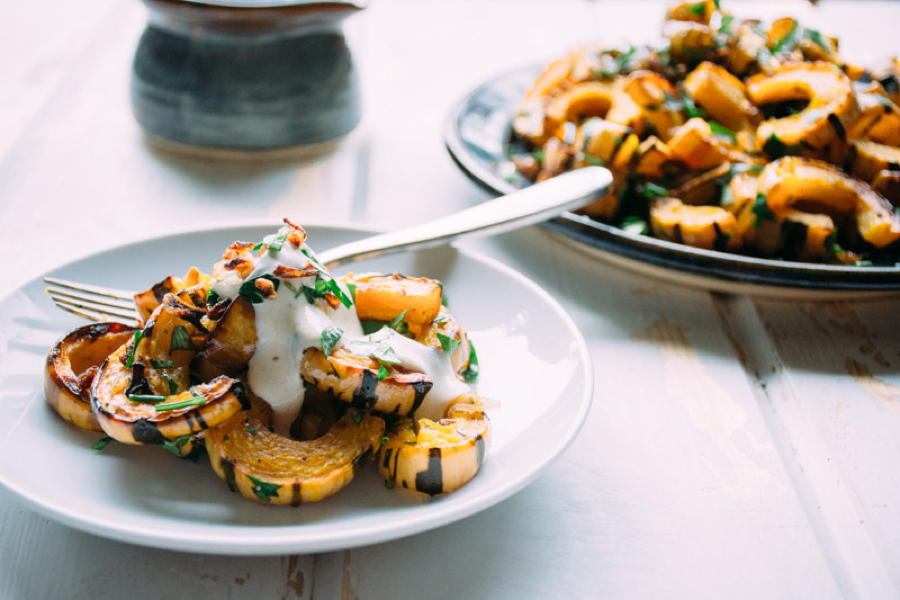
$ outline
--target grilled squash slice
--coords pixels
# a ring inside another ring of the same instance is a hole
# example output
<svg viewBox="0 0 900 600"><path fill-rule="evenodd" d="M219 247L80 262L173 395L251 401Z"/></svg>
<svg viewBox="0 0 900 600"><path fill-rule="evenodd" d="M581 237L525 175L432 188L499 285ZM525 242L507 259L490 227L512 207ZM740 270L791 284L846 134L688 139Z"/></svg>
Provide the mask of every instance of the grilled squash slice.
<svg viewBox="0 0 900 600"><path fill-rule="evenodd" d="M658 136L664 141L668 141L672 134L673 129L685 122L681 111L672 109L667 102L667 98L672 98L678 96L676 90L666 78L656 72L640 70L632 73L627 77L624 86L624 90L641 110L646 121L651 125Z"/></svg>
<svg viewBox="0 0 900 600"><path fill-rule="evenodd" d="M740 244L735 215L720 207L714 206L692 206L686 205L676 198L658 198L650 206L650 227L657 236L691 246L708 249L722 249Z"/></svg>
<svg viewBox="0 0 900 600"><path fill-rule="evenodd" d="M270 411L263 402L253 399L251 409L237 414L217 428L208 431L204 437L211 466L218 476L227 482L232 491L237 491L246 498L268 504L297 506L303 503L319 501L336 493L351 481L361 463L379 443L384 431L384 421L379 417L351 410L342 417L322 436L312 440L300 441L276 434L269 429Z"/></svg>
<svg viewBox="0 0 900 600"><path fill-rule="evenodd" d="M446 409L445 417L436 422L428 419L415 420L408 418L399 419L387 435L387 442L381 445L377 458L378 467L383 477L394 486L430 495L449 493L459 489L476 475L483 461L489 430L489 420L475 397L463 396Z"/></svg>
<svg viewBox="0 0 900 600"><path fill-rule="evenodd" d="M765 198L767 206L773 213L778 214L789 208L827 214L837 218L853 218L861 238L876 247L883 248L900 239L900 217L893 210L891 204L868 185L845 174L827 163L795 157L784 157L765 166L759 177L758 190Z"/></svg>
<svg viewBox="0 0 900 600"><path fill-rule="evenodd" d="M189 331L196 329L200 312L184 305L173 294L168 294L150 317L144 329L120 348L109 355L100 368L92 384L90 394L93 411L102 429L115 440L129 444L161 444L192 435L219 424L241 409L247 402L242 383L225 375L195 386L190 385L190 363L196 352Z"/></svg>
<svg viewBox="0 0 900 600"><path fill-rule="evenodd" d="M877 175L884 170L900 170L900 148L869 141L860 140L853 143L852 173L860 178L873 183Z"/></svg>
<svg viewBox="0 0 900 600"><path fill-rule="evenodd" d="M762 74L751 77L747 82L747 92L751 100L758 105L797 100L809 100L808 106L796 114L780 118L769 119L760 124L757 131L760 150L765 142L773 137L788 145L796 145L802 142L814 148L821 148L838 138L845 138L847 125L857 116L858 111L851 80L835 65L825 62L786 64L770 75Z"/></svg>
<svg viewBox="0 0 900 600"><path fill-rule="evenodd" d="M415 412L433 386L433 381L425 374L411 371L399 366L387 366L388 375L379 380L380 363L374 358L356 355L342 347L335 348L327 357L319 348L309 347L303 353L300 368L301 375L305 381L316 386L320 391L327 391L355 407L375 410L383 413L405 415Z"/></svg>
<svg viewBox="0 0 900 600"><path fill-rule="evenodd" d="M202 306L205 301L205 288L209 285L210 277L192 266L182 278L171 276L156 284L149 289L134 295L135 304L142 321L146 321L150 315L159 305L166 294L172 293L177 295L181 292L193 288L203 288L202 299L194 305Z"/></svg>
<svg viewBox="0 0 900 600"><path fill-rule="evenodd" d="M354 298L357 315L361 320L370 320L390 322L403 312L403 322L415 333L419 333L437 317L441 309L443 288L439 282L433 279L407 277L396 273L387 275L377 274L351 274L341 278L344 283L349 283L355 286Z"/></svg>
<svg viewBox="0 0 900 600"><path fill-rule="evenodd" d="M729 149L714 136L710 124L700 118L692 118L688 122L674 130L668 145L671 155L693 169L710 169L718 166L729 160Z"/></svg>
<svg viewBox="0 0 900 600"><path fill-rule="evenodd" d="M714 119L731 129L737 131L749 128L760 119L759 110L746 98L746 89L742 81L722 67L710 62L703 62L686 77L683 85L696 102L702 106Z"/></svg>
<svg viewBox="0 0 900 600"><path fill-rule="evenodd" d="M204 341L193 362L193 370L205 382L219 375L236 376L246 368L255 351L257 338L255 322L255 313L252 303L242 296L237 296L224 310L220 318L216 320L210 335Z"/></svg>
<svg viewBox="0 0 900 600"><path fill-rule="evenodd" d="M120 323L98 323L77 328L68 333L52 348L47 357L44 384L45 399L49 406L65 420L83 429L95 431L102 430L91 408L89 391L94 378L101 364L113 351L122 346L133 336L134 329Z"/></svg>

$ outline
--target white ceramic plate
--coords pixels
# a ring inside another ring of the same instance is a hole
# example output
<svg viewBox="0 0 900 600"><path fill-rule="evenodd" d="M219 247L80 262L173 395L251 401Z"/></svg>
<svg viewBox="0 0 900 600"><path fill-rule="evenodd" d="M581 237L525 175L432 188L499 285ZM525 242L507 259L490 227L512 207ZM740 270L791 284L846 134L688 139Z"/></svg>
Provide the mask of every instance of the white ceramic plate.
<svg viewBox="0 0 900 600"><path fill-rule="evenodd" d="M491 413L493 429L490 447L481 474L458 492L432 500L386 488L370 463L345 490L325 501L296 508L257 505L233 493L212 471L204 457L197 464L177 459L160 448L111 444L101 453L90 448L101 434L81 431L60 420L44 403L41 385L47 347L81 321L55 308L35 279L0 300L0 403L5 409L0 425L0 482L35 510L83 531L127 542L175 550L230 554L308 553L375 543L426 531L473 514L507 498L536 477L573 439L587 414L592 392L591 367L583 338L559 304L524 276L490 259L446 247L361 263L355 269L393 271L436 277L445 283L450 307L476 344L482 369L478 392L500 404ZM142 289L171 273L180 273L193 264L205 269L221 255L222 249L234 240L259 240L277 226L256 224L185 232L128 244L71 263L48 273L57 277L128 289ZM359 237L367 232L346 228L309 226L310 243L322 250Z"/></svg>

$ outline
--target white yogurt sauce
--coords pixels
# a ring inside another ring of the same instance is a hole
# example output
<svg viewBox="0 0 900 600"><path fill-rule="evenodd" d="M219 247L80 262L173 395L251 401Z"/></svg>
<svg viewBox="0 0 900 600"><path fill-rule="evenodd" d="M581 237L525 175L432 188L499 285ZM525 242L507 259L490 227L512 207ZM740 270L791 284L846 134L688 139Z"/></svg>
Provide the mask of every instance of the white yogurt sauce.
<svg viewBox="0 0 900 600"><path fill-rule="evenodd" d="M340 304L335 310L321 299L310 305L303 293L297 295L286 285L285 280L299 292L301 286L314 287L316 278L315 274L309 277L282 280L276 297L254 304L257 339L256 348L248 366L248 384L253 391L273 408L273 431L287 436L290 428L302 408L304 389L299 367L302 351L309 347L319 347L321 332L329 326L337 326L344 332L340 344L355 354L368 356L377 345L388 345L394 350L399 364L408 369L427 374L434 384L415 414L434 419L441 418L447 402L470 390L454 373L449 354L420 344L386 327L368 336L364 336L354 308ZM278 264L303 270L310 265L310 259L302 250L311 251L304 245L299 249L285 241L280 251L264 253L255 259L254 268L247 280L273 273ZM225 270L214 280L213 289L223 298L236 298L244 281L234 270ZM264 242L272 243L277 235L266 236ZM282 229L280 233L288 233L289 229Z"/></svg>

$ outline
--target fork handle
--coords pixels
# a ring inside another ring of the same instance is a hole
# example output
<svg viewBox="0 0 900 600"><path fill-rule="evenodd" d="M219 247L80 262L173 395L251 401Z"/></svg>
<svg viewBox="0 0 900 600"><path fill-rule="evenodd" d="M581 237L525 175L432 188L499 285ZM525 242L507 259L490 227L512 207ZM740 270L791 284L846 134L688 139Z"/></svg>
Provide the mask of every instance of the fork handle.
<svg viewBox="0 0 900 600"><path fill-rule="evenodd" d="M319 259L328 269L356 261L370 259L402 251L439 246L468 235L488 235L507 231L546 220L564 211L578 209L606 195L612 182L612 173L603 167L591 166L568 172L548 180L470 208L411 227L369 237L332 248L319 254Z"/></svg>

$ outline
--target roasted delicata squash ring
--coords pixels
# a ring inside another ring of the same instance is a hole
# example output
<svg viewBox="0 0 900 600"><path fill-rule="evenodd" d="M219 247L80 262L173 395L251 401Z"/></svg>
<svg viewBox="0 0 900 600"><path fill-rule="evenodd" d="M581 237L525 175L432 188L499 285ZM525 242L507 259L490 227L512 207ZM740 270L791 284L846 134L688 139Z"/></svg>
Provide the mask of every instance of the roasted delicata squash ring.
<svg viewBox="0 0 900 600"><path fill-rule="evenodd" d="M845 174L827 163L795 157L784 157L767 165L759 175L758 192L763 195L770 210L777 214L788 208L824 213L837 217L849 217L855 219L857 229L862 239L876 247L883 248L900 239L900 217L895 213L891 204L868 185Z"/></svg>
<svg viewBox="0 0 900 600"><path fill-rule="evenodd" d="M410 371L398 366L387 367L388 375L379 381L380 364L374 359L355 355L343 347L336 348L326 357L320 349L312 347L303 352L300 368L302 378L322 391L327 391L355 407L371 409L383 413L405 415L415 412L433 386L433 381L425 374Z"/></svg>
<svg viewBox="0 0 900 600"><path fill-rule="evenodd" d="M230 488L248 499L267 504L298 506L303 503L318 501L335 494L352 480L361 463L379 443L384 431L384 420L379 417L350 409L321 437L305 441L299 441L274 433L268 428L269 408L254 400L251 410L234 415L219 427L206 432L205 441L211 465L218 476L227 482Z"/></svg>
<svg viewBox="0 0 900 600"><path fill-rule="evenodd" d="M760 117L758 109L748 100L744 83L725 68L711 62L702 62L685 79L684 86L696 102L704 108L715 119L735 131L746 129L756 123Z"/></svg>
<svg viewBox="0 0 900 600"><path fill-rule="evenodd" d="M694 247L709 249L724 249L728 247L740 245L740 237L737 230L737 221L734 215L723 208L715 206L694 206L686 205L676 198L658 198L650 206L650 226L657 236Z"/></svg>
<svg viewBox="0 0 900 600"><path fill-rule="evenodd" d="M195 267L190 267L184 277L169 276L149 289L134 295L135 304L142 321L146 321L150 315L159 305L167 294L171 293L176 295L186 290L191 290L196 295L199 302L194 301L196 306L202 306L205 301L206 290L210 283L210 276L203 273Z"/></svg>
<svg viewBox="0 0 900 600"><path fill-rule="evenodd" d="M236 376L246 368L255 351L257 336L255 322L255 312L252 305L246 298L239 296L229 303L219 319L217 319L209 335L204 341L193 362L192 368L200 378L205 381L220 375Z"/></svg>
<svg viewBox="0 0 900 600"><path fill-rule="evenodd" d="M757 131L757 137L761 149L765 142L774 136L785 144L792 145L804 143L814 148L821 148L836 139L845 139L847 126L856 116L858 111L851 80L835 65L825 62L785 64L772 75L762 74L751 77L747 82L747 93L751 100L758 105L795 100L808 100L810 104L796 114L780 118L769 119L760 124Z"/></svg>
<svg viewBox="0 0 900 600"><path fill-rule="evenodd" d="M489 432L489 420L475 396L463 396L446 409L444 418L436 422L428 419L413 420L409 418L399 419L388 433L386 443L382 444L377 457L378 468L383 477L394 486L434 496L438 494L453 492L463 486L477 474L484 458Z"/></svg>
<svg viewBox="0 0 900 600"><path fill-rule="evenodd" d="M108 355L126 343L133 335L134 329L121 323L110 322L87 325L74 329L65 336L52 348L47 357L44 384L44 393L47 404L65 420L80 428L95 431L103 431L92 411L90 401L90 387L99 368Z"/></svg>
<svg viewBox="0 0 900 600"><path fill-rule="evenodd" d="M378 274L350 274L340 278L346 284L351 284L355 286L354 298L357 315L361 320L370 320L390 322L403 313L403 320L414 334L420 332L434 321L441 309L443 288L436 279L409 277L396 273L386 275Z"/></svg>
<svg viewBox="0 0 900 600"><path fill-rule="evenodd" d="M93 411L102 429L113 439L127 444L160 444L197 433L224 421L247 403L241 382L223 375L206 383L190 386L190 363L196 353L190 332L202 313L184 305L172 294L168 294L150 317L146 326L105 360L92 384L90 394Z"/></svg>

